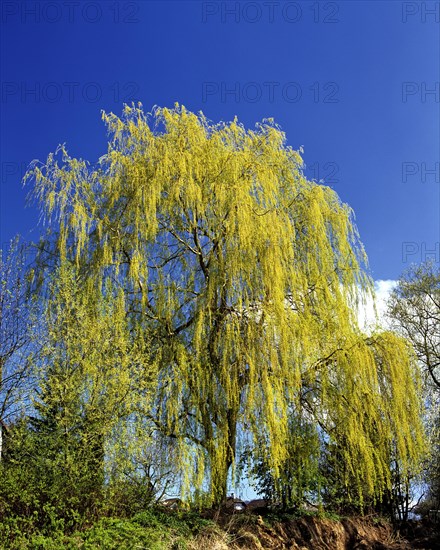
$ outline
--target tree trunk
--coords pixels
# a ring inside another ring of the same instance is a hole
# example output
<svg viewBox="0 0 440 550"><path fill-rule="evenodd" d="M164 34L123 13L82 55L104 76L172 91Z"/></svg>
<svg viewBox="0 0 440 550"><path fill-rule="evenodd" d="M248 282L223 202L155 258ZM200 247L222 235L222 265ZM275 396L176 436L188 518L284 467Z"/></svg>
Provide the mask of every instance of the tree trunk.
<svg viewBox="0 0 440 550"><path fill-rule="evenodd" d="M215 506L221 505L227 499L228 479L229 471L232 465L235 461L236 449L236 434L237 436L236 426L238 413L236 408L231 408L227 410L227 427L228 431L225 443L227 445L226 454L226 459L218 463L218 458L219 454L216 451L217 448L214 440L208 445L211 467L211 495Z"/></svg>

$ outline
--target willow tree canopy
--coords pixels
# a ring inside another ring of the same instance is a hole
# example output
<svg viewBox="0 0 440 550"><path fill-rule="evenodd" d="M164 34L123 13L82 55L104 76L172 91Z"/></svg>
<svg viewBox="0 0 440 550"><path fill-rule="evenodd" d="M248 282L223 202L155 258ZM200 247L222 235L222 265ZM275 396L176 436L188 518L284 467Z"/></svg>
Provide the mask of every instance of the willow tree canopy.
<svg viewBox="0 0 440 550"><path fill-rule="evenodd" d="M418 401L411 356L405 343L389 332L367 338L359 331L352 305L372 287L364 267L366 258L353 221L352 213L333 190L303 177L301 154L287 146L284 132L270 119L249 130L237 122L213 124L201 114L194 114L177 105L174 109L157 109L147 116L140 106L125 107L121 119L113 114L103 114L111 137L107 152L95 167L69 157L63 146L41 166L35 164L27 176L35 181L34 196L39 200L44 218L58 235L57 248L61 262L75 263L91 291L101 292L109 279L121 288L127 319L134 338L147 338L151 345L145 358L155 376L155 389L144 396L148 403L145 414L158 432L179 442L179 465L186 473L184 486L200 487L210 478L212 499L219 500L225 496L228 470L235 462L240 443L246 438L268 450L268 462L276 477L287 455L288 419L292 411L303 411L329 436L344 441L347 469L352 472L360 493L366 485L371 493L378 494L389 484L389 447L395 441L404 467L415 461L422 447Z"/></svg>

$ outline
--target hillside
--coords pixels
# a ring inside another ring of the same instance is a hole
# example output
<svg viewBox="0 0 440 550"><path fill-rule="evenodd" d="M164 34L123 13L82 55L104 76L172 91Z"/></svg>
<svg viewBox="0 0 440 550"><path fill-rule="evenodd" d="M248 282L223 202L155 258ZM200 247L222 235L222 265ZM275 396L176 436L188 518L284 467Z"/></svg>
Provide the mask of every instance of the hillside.
<svg viewBox="0 0 440 550"><path fill-rule="evenodd" d="M434 550L440 548L440 533L437 525L425 521L411 522L399 531L383 519L371 517L356 517L333 519L310 515L301 517L268 515L264 517L254 513L240 513L230 514L182 512L149 509L129 519L113 518L103 518L94 524L66 536L62 525L53 525L44 533L31 533L0 523L0 548L6 550L44 550L76 549L99 550L292 550Z"/></svg>

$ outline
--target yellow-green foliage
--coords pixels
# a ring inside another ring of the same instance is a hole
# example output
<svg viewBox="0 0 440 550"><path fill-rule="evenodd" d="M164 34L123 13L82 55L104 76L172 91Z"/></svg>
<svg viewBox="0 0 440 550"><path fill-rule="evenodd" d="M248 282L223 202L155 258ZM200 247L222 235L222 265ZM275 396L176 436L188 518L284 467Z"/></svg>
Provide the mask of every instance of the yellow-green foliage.
<svg viewBox="0 0 440 550"><path fill-rule="evenodd" d="M43 217L59 225L61 262L75 262L86 284L85 304L93 303L104 312L95 326L93 316L79 337L104 338L102 330L115 330L119 360L112 349L110 364L100 369L106 348L89 357L85 369L89 400L97 400L102 383L115 403L116 395L146 395L130 385L129 375L134 356L118 327L125 314L136 342L146 337L150 343L143 357L156 381L147 417L161 434L177 439L179 447L178 465L184 473L184 490L193 484L200 488L209 474L213 500L223 497L228 469L235 461L237 447L244 433L270 450L268 461L276 477L285 458L289 410L303 408L310 418L320 422L330 436L345 441L347 468L358 481L357 493L365 485L377 495L390 483L387 461L391 440L395 440L404 466L415 462L422 448L417 390L414 384L412 360L405 343L389 332L368 338L359 332L351 306L360 295L371 292L371 283L364 270L365 257L349 209L332 189L307 180L303 175L301 155L285 145L285 135L271 119L257 125L255 130L245 129L238 121L216 124L177 105L174 109L157 109L147 116L140 106L125 107L122 119L113 114L103 114L111 136L107 153L93 170L82 160L70 159L63 147L61 166L52 154L43 167L35 166L27 176L35 180L35 194L42 206Z"/></svg>
<svg viewBox="0 0 440 550"><path fill-rule="evenodd" d="M154 377L154 366L147 360L148 340L145 334L142 339L132 336L127 322L125 298L121 288L116 288L109 278L102 285L90 279L84 282L75 266L63 261L49 284L49 296L46 307L47 338L39 354L39 376L44 403L36 405L50 410L58 431L64 432L74 438L87 437L86 447L105 440L108 454L107 466L112 467L112 459L117 460L124 456L130 444L127 434L133 437L133 414L143 409ZM76 460L73 454L66 460ZM145 436L141 443L148 443Z"/></svg>

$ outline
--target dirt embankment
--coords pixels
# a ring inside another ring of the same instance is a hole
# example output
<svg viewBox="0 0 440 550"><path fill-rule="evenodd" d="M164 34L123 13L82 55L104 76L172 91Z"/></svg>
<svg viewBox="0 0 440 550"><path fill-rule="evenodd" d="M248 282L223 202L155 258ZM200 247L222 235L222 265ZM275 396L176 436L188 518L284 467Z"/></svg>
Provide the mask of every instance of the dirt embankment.
<svg viewBox="0 0 440 550"><path fill-rule="evenodd" d="M260 516L248 521L242 516L235 516L230 518L222 527L228 534L229 543L225 546L225 540L217 546L206 545L206 550L209 548L221 550L222 548L254 550L393 550L407 550L411 549L428 550L440 550L440 535L435 525L419 522L415 522L403 530L395 531L389 523L373 521L365 518L353 518L339 521L310 517L268 524Z"/></svg>

